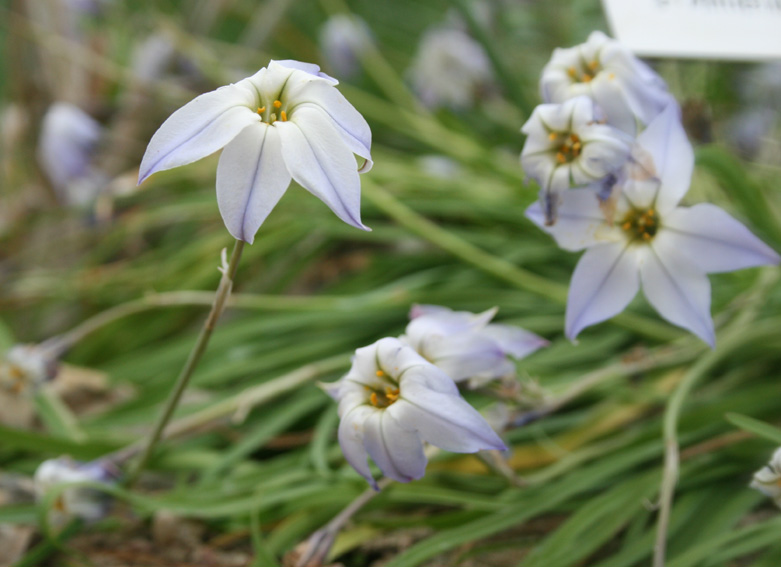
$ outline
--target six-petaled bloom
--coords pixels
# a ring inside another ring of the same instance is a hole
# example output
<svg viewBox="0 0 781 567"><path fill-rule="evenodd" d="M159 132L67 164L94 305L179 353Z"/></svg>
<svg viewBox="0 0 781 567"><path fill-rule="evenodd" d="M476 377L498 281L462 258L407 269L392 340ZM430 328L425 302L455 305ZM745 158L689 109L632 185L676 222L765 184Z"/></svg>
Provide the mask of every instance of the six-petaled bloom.
<svg viewBox="0 0 781 567"><path fill-rule="evenodd" d="M671 104L638 136L633 164L623 179L611 222L606 221L598 197L600 188L587 188L563 193L557 224L545 227L545 217L539 204L531 205L526 214L530 219L552 235L562 248L573 251L586 249L573 274L566 310L566 335L573 340L583 328L607 319L622 311L637 293L641 284L648 302L667 320L692 332L714 347L715 337L710 311L710 284L706 274L779 263L779 255L762 242L743 225L721 209L711 204L700 204L690 207L678 207L679 202L688 190L694 162L692 149L681 126L677 106Z"/></svg>
<svg viewBox="0 0 781 567"><path fill-rule="evenodd" d="M773 500L776 505L781 507L781 448L778 448L773 454L769 463L764 467L755 473L749 486L761 492Z"/></svg>
<svg viewBox="0 0 781 567"><path fill-rule="evenodd" d="M114 484L120 475L113 465L103 461L80 462L67 457L45 460L37 469L34 476L34 489L37 499L42 499L51 490L58 486L82 483L97 483L109 485ZM61 489L54 501L51 512L53 521L57 524L61 524L69 518L78 518L87 521L95 521L105 516L110 505L110 499L108 495L96 489L84 486L75 486Z"/></svg>
<svg viewBox="0 0 781 567"><path fill-rule="evenodd" d="M339 381L323 386L339 404L338 409L341 420L338 432L339 441L348 463L376 489L367 459L368 454L385 475L400 482L406 482L423 477L427 461L423 446L424 441L448 451L467 453L490 449L505 450L505 445L482 416L460 396L455 382L440 369L424 359L410 347L394 338L384 338L369 346L357 349L350 371Z"/></svg>
<svg viewBox="0 0 781 567"><path fill-rule="evenodd" d="M400 339L414 348L419 354L442 370L457 383L468 379L471 386L478 385L492 379L514 376L516 366L507 357L520 359L548 344L546 340L519 327L489 323L498 311L496 307L479 314L461 311L456 312L444 307L428 305L414 305L410 313L411 321Z"/></svg>
<svg viewBox="0 0 781 567"><path fill-rule="evenodd" d="M544 101L559 103L577 96L588 95L607 113L607 122L634 136L640 126L650 123L665 107L674 102L662 78L621 44L599 31L593 31L585 43L569 48L557 48L543 70L540 83L541 94Z"/></svg>
<svg viewBox="0 0 781 567"><path fill-rule="evenodd" d="M357 173L368 171L372 165L370 153L371 133L365 120L334 86L339 82L322 73L317 65L289 61L274 61L251 77L199 96L170 116L151 139L140 166L139 183L155 172L191 163L224 148L217 169L217 198L220 211L227 228L235 238L252 243L258 229L290 184L291 178L324 202L341 219L354 227L369 230L360 220L360 181ZM354 154L364 159L359 169Z"/></svg>
<svg viewBox="0 0 781 567"><path fill-rule="evenodd" d="M540 199L546 215L546 223L551 224L555 223L561 192L575 186L580 186L600 180L620 169L627 161L630 155L632 138L623 131L604 123L601 111L588 96L580 96L561 103L544 104L537 106L529 119L521 129L527 136L520 158L525 174L537 181L541 189Z"/></svg>

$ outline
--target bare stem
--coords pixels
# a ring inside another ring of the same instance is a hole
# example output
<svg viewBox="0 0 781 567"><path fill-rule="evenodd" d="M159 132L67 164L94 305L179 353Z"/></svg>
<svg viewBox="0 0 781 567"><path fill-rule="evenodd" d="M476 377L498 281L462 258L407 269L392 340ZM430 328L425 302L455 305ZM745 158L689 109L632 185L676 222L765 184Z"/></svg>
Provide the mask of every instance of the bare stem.
<svg viewBox="0 0 781 567"><path fill-rule="evenodd" d="M196 342L182 370L179 375L166 403L163 411L153 428L143 452L128 476L128 485L132 486L136 481L148 462L163 432L171 418L191 377L207 347L213 331L224 309L231 292L234 278L244 246L244 241L237 240L228 263L222 267L222 277L215 295L211 310L203 326Z"/></svg>

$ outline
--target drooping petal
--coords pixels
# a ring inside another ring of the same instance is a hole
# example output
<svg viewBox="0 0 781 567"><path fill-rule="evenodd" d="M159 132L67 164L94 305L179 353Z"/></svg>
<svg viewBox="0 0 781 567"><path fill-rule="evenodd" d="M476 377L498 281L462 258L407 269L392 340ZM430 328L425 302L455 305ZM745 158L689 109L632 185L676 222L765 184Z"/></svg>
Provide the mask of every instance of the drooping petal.
<svg viewBox="0 0 781 567"><path fill-rule="evenodd" d="M639 288L639 273L635 251L624 243L611 243L592 247L587 250L576 266L570 285L566 313L566 336L573 341L581 330L586 327L610 318L622 311L636 294Z"/></svg>
<svg viewBox="0 0 781 567"><path fill-rule="evenodd" d="M426 350L426 354L433 364L445 372L449 377L458 382L477 375L490 374L497 368L506 368L505 359L505 353L496 341L482 332L478 333L471 333L467 332L452 336L440 341Z"/></svg>
<svg viewBox="0 0 781 567"><path fill-rule="evenodd" d="M664 216L664 229L657 238L666 238L669 230L675 238L675 244L682 253L702 271L706 273L726 272L749 267L778 264L781 260L778 254L756 237L742 224L720 208L712 204L702 203L689 208L678 208Z"/></svg>
<svg viewBox="0 0 781 567"><path fill-rule="evenodd" d="M370 151L372 138L370 129L368 124L362 116L347 100L339 91L322 82L313 81L304 83L297 83L290 87L290 99L296 101L296 106L291 108L290 114L306 105L314 106L326 114L335 126L342 139L352 152L366 160L358 172L363 173L369 171L373 164Z"/></svg>
<svg viewBox="0 0 781 567"><path fill-rule="evenodd" d="M674 209L689 188L694 165L694 156L692 147L681 123L680 110L676 104L670 104L657 116L637 138L637 144L645 155L640 159L645 161L645 156L650 156L655 171L649 173L656 176L661 182L656 198L655 206L662 215Z"/></svg>
<svg viewBox="0 0 781 567"><path fill-rule="evenodd" d="M648 247L644 247L644 255L640 268L643 291L650 304L668 321L690 331L715 348L715 334L710 312L710 285L707 276L678 251L675 238L664 238L660 233Z"/></svg>
<svg viewBox="0 0 781 567"><path fill-rule="evenodd" d="M251 244L257 231L268 215L281 198L291 181L291 177L285 165L282 155L278 131L264 123L257 122L247 127L226 146L219 160L217 171L217 197L219 209L227 228L233 237Z"/></svg>
<svg viewBox="0 0 781 567"><path fill-rule="evenodd" d="M558 220L553 226L546 224L546 216L539 202L533 204L526 210L525 215L544 231L552 235L560 247L566 250L575 251L600 244L621 240L621 234L617 229L605 222L604 214L601 209L597 191L593 189L580 189L564 192L560 197L560 204L558 208Z"/></svg>
<svg viewBox="0 0 781 567"><path fill-rule="evenodd" d="M368 462L368 455L364 443L364 424L371 414L379 410L365 406L359 405L342 415L338 431L338 440L347 461L361 476L365 478L374 489L378 491L378 487L371 473Z"/></svg>
<svg viewBox="0 0 781 567"><path fill-rule="evenodd" d="M388 411L374 411L366 420L364 424L364 445L369 455L385 475L400 482L407 482L420 478L424 475L427 461L423 448L423 444L417 432L404 429L399 425Z"/></svg>
<svg viewBox="0 0 781 567"><path fill-rule="evenodd" d="M522 328L508 325L496 324L491 324L484 329L483 333L495 340L504 353L508 354L513 357L519 359L523 358L542 347L546 346L550 343L541 337L533 333Z"/></svg>
<svg viewBox="0 0 781 567"><path fill-rule="evenodd" d="M353 153L343 141L330 120L314 109L310 108L298 108L292 120L285 122L276 121L275 125L279 130L285 163L294 180L321 200L342 220L348 224L364 230L370 230L360 221L360 182Z"/></svg>
<svg viewBox="0 0 781 567"><path fill-rule="evenodd" d="M401 386L401 398L387 409L401 426L418 431L422 439L440 448L454 452L475 452L479 450L493 449L504 450L505 445L482 416L468 403L458 395L454 383L443 373L434 367L416 367L408 370ZM450 380L455 393L443 393L445 380Z"/></svg>
<svg viewBox="0 0 781 567"><path fill-rule="evenodd" d="M222 148L249 125L260 121L260 117L256 114L257 93L246 78L235 84L221 87L216 90L199 96L172 114L155 133L149 143L141 163L139 173L139 184L153 173L191 163L209 155Z"/></svg>

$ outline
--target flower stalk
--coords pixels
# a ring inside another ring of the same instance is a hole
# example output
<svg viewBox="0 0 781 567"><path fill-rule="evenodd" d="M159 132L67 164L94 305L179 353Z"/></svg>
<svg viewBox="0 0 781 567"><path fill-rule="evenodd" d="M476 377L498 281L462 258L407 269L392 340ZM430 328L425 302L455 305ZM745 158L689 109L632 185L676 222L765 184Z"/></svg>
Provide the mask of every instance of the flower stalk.
<svg viewBox="0 0 781 567"><path fill-rule="evenodd" d="M214 329L225 308L226 302L232 290L233 282L244 246L244 241L236 240L230 259L226 264L223 256L222 276L209 314L206 319L196 342L167 400L163 411L154 426L139 460L135 463L128 476L127 484L131 486L135 483L146 466L154 450L174 412L189 382L207 347Z"/></svg>

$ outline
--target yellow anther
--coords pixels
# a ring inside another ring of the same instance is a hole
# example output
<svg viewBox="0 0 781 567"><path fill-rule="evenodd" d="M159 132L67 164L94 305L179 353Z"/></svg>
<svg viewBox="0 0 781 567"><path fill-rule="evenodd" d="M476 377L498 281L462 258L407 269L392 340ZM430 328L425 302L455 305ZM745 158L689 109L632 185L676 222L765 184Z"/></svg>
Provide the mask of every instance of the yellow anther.
<svg viewBox="0 0 781 567"><path fill-rule="evenodd" d="M258 107L257 112L259 114L261 114L266 111L266 107L264 106L262 107Z"/></svg>
<svg viewBox="0 0 781 567"><path fill-rule="evenodd" d="M597 69L598 65L599 65L597 61L594 60L589 63L588 64L589 69L590 69L593 71Z"/></svg>
<svg viewBox="0 0 781 567"><path fill-rule="evenodd" d="M649 216L652 217L656 214L655 213L654 209L650 209L645 213Z"/></svg>
<svg viewBox="0 0 781 567"><path fill-rule="evenodd" d="M582 147L580 142L578 141L576 142L574 142L572 146L573 152L575 152L577 155L580 151L581 147Z"/></svg>
<svg viewBox="0 0 781 567"><path fill-rule="evenodd" d="M273 103L274 108L279 109L282 105L281 101L277 100L276 99Z"/></svg>
<svg viewBox="0 0 781 567"><path fill-rule="evenodd" d="M287 121L287 116L285 111L283 109L280 113L280 118L283 122Z"/></svg>
<svg viewBox="0 0 781 567"><path fill-rule="evenodd" d="M558 162L562 164L566 163L567 160L565 156L562 152L558 152L556 155L556 158Z"/></svg>
<svg viewBox="0 0 781 567"><path fill-rule="evenodd" d="M626 222L622 225L622 229L626 231L630 229L632 225L631 226L631 222Z"/></svg>
<svg viewBox="0 0 781 567"><path fill-rule="evenodd" d="M375 374L376 374L377 377L381 377L385 375L384 371L381 370L377 370Z"/></svg>
<svg viewBox="0 0 781 567"><path fill-rule="evenodd" d="M648 241L651 239L651 235L647 232L643 232L645 233L642 233L642 238L647 241Z"/></svg>
<svg viewBox="0 0 781 567"><path fill-rule="evenodd" d="M550 141L554 141L558 138L558 134L554 132L550 132L548 137Z"/></svg>
<svg viewBox="0 0 781 567"><path fill-rule="evenodd" d="M586 73L585 72L581 78L582 82L587 83L589 83L593 78L593 76Z"/></svg>
<svg viewBox="0 0 781 567"><path fill-rule="evenodd" d="M378 407L379 403L378 401L378 397L376 392L372 392L369 399L371 404L375 407Z"/></svg>
<svg viewBox="0 0 781 567"><path fill-rule="evenodd" d="M575 78L577 73L575 67L569 67L567 70L568 75L573 78Z"/></svg>
<svg viewBox="0 0 781 567"><path fill-rule="evenodd" d="M579 142L579 138L576 134L572 133L570 135L570 140L574 143L575 143Z"/></svg>
<svg viewBox="0 0 781 567"><path fill-rule="evenodd" d="M400 394L400 390L398 389L394 389L390 387L386 387L385 392L386 396L390 403L391 403L395 402L398 398Z"/></svg>

